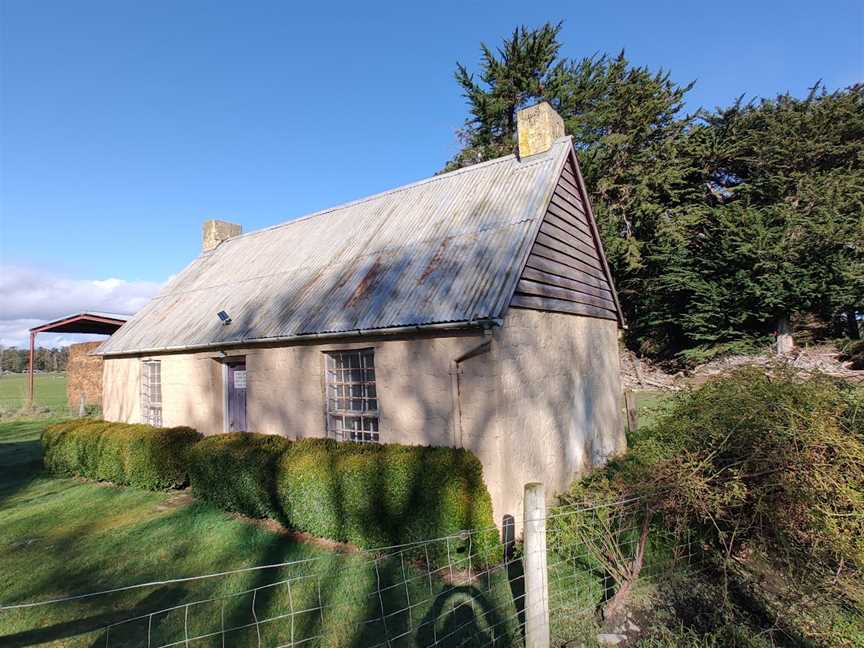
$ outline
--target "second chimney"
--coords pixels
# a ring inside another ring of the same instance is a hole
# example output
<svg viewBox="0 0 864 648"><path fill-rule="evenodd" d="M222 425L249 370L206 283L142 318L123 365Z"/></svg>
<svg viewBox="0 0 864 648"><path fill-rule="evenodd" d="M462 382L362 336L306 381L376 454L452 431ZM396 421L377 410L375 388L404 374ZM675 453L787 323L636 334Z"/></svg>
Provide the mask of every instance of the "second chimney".
<svg viewBox="0 0 864 648"><path fill-rule="evenodd" d="M202 250L206 252L216 248L221 243L226 240L242 233L242 225L219 220L208 220L203 223Z"/></svg>
<svg viewBox="0 0 864 648"><path fill-rule="evenodd" d="M555 140L565 135L564 123L561 117L548 102L544 101L535 105L517 112L518 152L520 159L526 157L544 152L550 149Z"/></svg>

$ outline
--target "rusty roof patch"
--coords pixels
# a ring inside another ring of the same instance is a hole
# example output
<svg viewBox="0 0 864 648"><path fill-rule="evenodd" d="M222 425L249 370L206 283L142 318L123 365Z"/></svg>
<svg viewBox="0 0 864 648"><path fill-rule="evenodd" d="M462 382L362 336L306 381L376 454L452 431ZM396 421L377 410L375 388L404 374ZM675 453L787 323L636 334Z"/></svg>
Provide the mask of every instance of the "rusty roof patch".
<svg viewBox="0 0 864 648"><path fill-rule="evenodd" d="M450 240L450 238L448 237L443 239L426 267L417 280L418 285L423 283L441 264L445 258L446 250Z"/></svg>
<svg viewBox="0 0 864 648"><path fill-rule="evenodd" d="M355 288L354 291L344 304L345 308L351 308L369 292L373 289L382 271L382 264L380 258L376 258L373 264L364 274L362 278Z"/></svg>

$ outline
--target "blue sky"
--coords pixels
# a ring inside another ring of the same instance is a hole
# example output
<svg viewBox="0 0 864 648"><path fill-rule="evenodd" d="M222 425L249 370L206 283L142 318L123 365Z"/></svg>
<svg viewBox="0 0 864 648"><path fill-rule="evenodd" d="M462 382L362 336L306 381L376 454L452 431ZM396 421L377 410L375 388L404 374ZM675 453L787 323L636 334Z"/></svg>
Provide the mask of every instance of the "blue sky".
<svg viewBox="0 0 864 648"><path fill-rule="evenodd" d="M142 299L199 252L201 221L218 217L255 229L433 174L458 150L455 132L466 116L465 105L452 75L457 60L476 68L480 41L495 45L517 25L564 20L563 55L576 57L625 48L633 63L670 69L676 81L697 80L688 107L725 105L742 93L755 97L788 90L799 95L820 78L832 89L864 79L863 20L861 1L787 2L729 2L719 5L683 2L583 2L325 3L178 1L0 0L0 263L27 277L23 284L43 284L44 304L24 306L8 271L0 281L0 320L35 320L61 308L51 288L67 282L104 282L91 301L101 307L135 307L128 294ZM90 299L77 293L73 304L64 288L62 308ZM119 281L106 293L105 280Z"/></svg>

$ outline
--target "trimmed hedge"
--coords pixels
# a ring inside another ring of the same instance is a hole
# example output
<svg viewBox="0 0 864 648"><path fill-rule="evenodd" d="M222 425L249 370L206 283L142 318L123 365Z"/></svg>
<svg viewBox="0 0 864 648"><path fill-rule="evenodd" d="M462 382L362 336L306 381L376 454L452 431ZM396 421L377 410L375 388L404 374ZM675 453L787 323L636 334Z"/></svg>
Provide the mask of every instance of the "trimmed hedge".
<svg viewBox="0 0 864 648"><path fill-rule="evenodd" d="M187 452L201 436L197 432L187 427L157 428L141 424L113 423L89 419L80 419L50 426L42 433L43 459L45 467L55 473L67 474L152 490L162 490L181 487L187 483Z"/></svg>
<svg viewBox="0 0 864 648"><path fill-rule="evenodd" d="M280 436L249 433L229 433L205 437L189 451L189 464L190 484L196 497L209 501L225 510L241 513L253 517L270 517L285 523L275 491L275 473L277 461L290 445L287 440Z"/></svg>
<svg viewBox="0 0 864 648"><path fill-rule="evenodd" d="M254 517L270 517L295 530L368 548L394 545L458 534L463 530L494 529L491 500L482 478L482 466L475 456L462 449L391 445L343 443L322 439L310 439L292 442L278 436L244 433L210 436L197 443L190 452L190 483L196 496L223 508ZM497 531L473 539L472 553L498 551ZM459 543L450 543L453 551L465 550ZM446 543L439 548L446 553Z"/></svg>
<svg viewBox="0 0 864 648"><path fill-rule="evenodd" d="M494 529L491 500L483 480L481 463L473 454L462 449L411 446L338 443L332 440L310 439L292 443L280 460L277 473L277 491L288 526L316 535L353 543L366 548L406 543L453 535L465 530ZM497 531L473 538L472 553L487 554L498 547ZM446 552L447 546L433 548Z"/></svg>
<svg viewBox="0 0 864 648"><path fill-rule="evenodd" d="M180 487L188 482L196 496L226 510L260 518L270 517L293 529L366 548L382 547L457 535L467 530L485 530L470 539L472 555L485 562L500 558L500 544L494 527L491 499L484 483L480 461L465 449L347 443L321 439L290 441L278 436L247 433L223 434L203 438L190 428L163 429L146 426L83 420L51 426L43 435L45 466L52 471L152 489ZM433 559L469 549L467 535L461 540L450 540L426 548Z"/></svg>

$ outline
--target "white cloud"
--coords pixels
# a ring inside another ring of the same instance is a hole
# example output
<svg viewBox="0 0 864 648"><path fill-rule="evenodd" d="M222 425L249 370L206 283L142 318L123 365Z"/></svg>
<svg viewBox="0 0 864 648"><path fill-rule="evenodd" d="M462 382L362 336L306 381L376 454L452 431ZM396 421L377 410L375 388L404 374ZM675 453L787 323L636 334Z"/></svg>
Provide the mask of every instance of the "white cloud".
<svg viewBox="0 0 864 648"><path fill-rule="evenodd" d="M0 344L22 348L28 344L28 328L70 314L89 310L127 314L133 314L147 303L161 288L161 283L145 281L131 281L115 278L86 280L64 277L39 269L2 265L0 269ZM45 334L39 337L38 344L46 346L63 346L86 339L96 339L100 337L66 334Z"/></svg>

